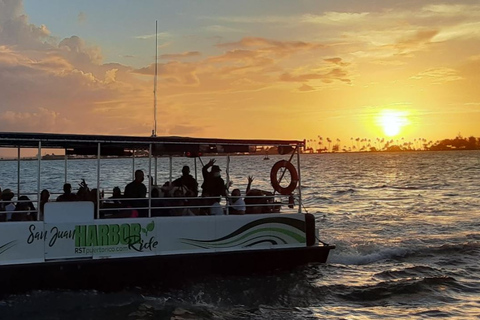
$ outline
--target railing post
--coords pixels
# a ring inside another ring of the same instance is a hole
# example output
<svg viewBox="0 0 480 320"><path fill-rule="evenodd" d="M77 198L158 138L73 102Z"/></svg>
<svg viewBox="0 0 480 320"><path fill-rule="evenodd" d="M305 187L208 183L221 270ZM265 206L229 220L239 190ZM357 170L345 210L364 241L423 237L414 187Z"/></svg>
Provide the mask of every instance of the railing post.
<svg viewBox="0 0 480 320"><path fill-rule="evenodd" d="M148 182L148 194L149 200L148 198L149 203L148 216L150 219L151 215L151 197L152 187L153 181L151 173L152 148L152 144L149 144L149 163Z"/></svg>
<svg viewBox="0 0 480 320"><path fill-rule="evenodd" d="M65 148L64 165L64 184L66 184L68 179L68 163L67 148Z"/></svg>
<svg viewBox="0 0 480 320"><path fill-rule="evenodd" d="M298 213L302 213L302 200L301 185L302 187L301 179L301 175L300 156L300 149L298 145L297 146L297 158L298 176L298 192L299 196L298 205Z"/></svg>
<svg viewBox="0 0 480 320"><path fill-rule="evenodd" d="M96 194L97 200L97 204L96 213L97 219L100 219L100 206L101 202L100 197L100 170L101 160L100 162L101 156L101 144L99 141L98 145L97 154L97 196Z"/></svg>
<svg viewBox="0 0 480 320"><path fill-rule="evenodd" d="M41 198L40 200L41 192L41 145L41 141L39 141L38 146L38 152L37 157L38 163L37 182L37 221L43 220L43 217L44 216L40 217L40 208ZM42 211L42 216L43 214L43 209Z"/></svg>
<svg viewBox="0 0 480 320"><path fill-rule="evenodd" d="M17 200L20 195L20 170L21 165L20 161L21 157L21 150L19 146L17 149Z"/></svg>

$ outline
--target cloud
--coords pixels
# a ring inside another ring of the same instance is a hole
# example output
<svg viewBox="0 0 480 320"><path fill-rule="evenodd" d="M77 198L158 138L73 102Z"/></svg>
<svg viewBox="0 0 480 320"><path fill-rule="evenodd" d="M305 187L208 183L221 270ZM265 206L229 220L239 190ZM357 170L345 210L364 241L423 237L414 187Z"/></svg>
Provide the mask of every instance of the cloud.
<svg viewBox="0 0 480 320"><path fill-rule="evenodd" d="M260 15L258 16L245 16L231 15L229 16L208 16L198 17L201 19L218 21L222 22L226 22L230 24L277 24L294 23L298 21L297 17L289 15L287 16Z"/></svg>
<svg viewBox="0 0 480 320"><path fill-rule="evenodd" d="M399 52L397 53L403 54L420 50L424 46L432 42L432 39L440 32L437 30L419 30L414 33L401 38L396 41L392 46Z"/></svg>
<svg viewBox="0 0 480 320"><path fill-rule="evenodd" d="M156 35L156 34L139 35L134 38L144 40L149 40L156 37L157 36L158 38L163 40L172 38L173 36L173 35L167 32L161 32Z"/></svg>
<svg viewBox="0 0 480 320"><path fill-rule="evenodd" d="M301 87L298 88L299 91L304 92L315 91L315 88L304 83Z"/></svg>
<svg viewBox="0 0 480 320"><path fill-rule="evenodd" d="M151 98L142 102L148 91L143 82L131 75L131 68L116 64L102 64L103 57L100 48L87 45L80 37L72 36L59 41L49 35L48 29L44 26L37 27L28 23L28 18L23 12L22 1L0 1L0 98L0 129L5 130L13 130L56 132L73 132L94 133L105 132L112 129L105 126L109 118L116 117L127 112L122 106L120 102L130 101L135 97L134 105L140 110L151 103ZM100 104L116 100L108 114L99 116L97 112ZM117 128L127 127L131 130L138 130L143 127L137 123L137 129L133 129L134 125L124 124L119 120Z"/></svg>
<svg viewBox="0 0 480 320"><path fill-rule="evenodd" d="M42 25L38 27L28 23L28 19L26 15L22 14L23 8L21 1L8 1L2 0L0 3L0 44L3 45L17 46L20 48L28 49L39 48L44 48L48 46L45 42L49 40L50 31L48 30L46 26Z"/></svg>
<svg viewBox="0 0 480 320"><path fill-rule="evenodd" d="M330 58L324 59L324 61L332 63L339 66L348 66L350 63L343 62L342 58L336 57L334 58Z"/></svg>
<svg viewBox="0 0 480 320"><path fill-rule="evenodd" d="M449 68L433 68L424 71L410 78L416 80L427 79L437 84L446 82L462 80L463 78L459 76L457 71L453 69Z"/></svg>
<svg viewBox="0 0 480 320"><path fill-rule="evenodd" d="M293 75L289 73L285 73L280 76L280 80L286 82L307 82L313 80L320 80L325 83L330 83L336 80L339 81L350 84L351 80L347 78L348 72L340 68L334 68L324 73L309 73Z"/></svg>
<svg viewBox="0 0 480 320"><path fill-rule="evenodd" d="M303 13L298 7L292 15L204 18L213 20L199 26L187 37L167 32L159 33L160 47L169 47L158 66L158 111L163 134L210 135L225 132L244 136L244 118L237 117L239 109L258 124L267 123L275 128L294 115L285 105L294 105L307 115L319 91L328 105L348 105L349 100L369 94L374 99L388 93L373 90L372 80L380 83L414 75L415 84L438 83L467 87L470 83L472 92L477 89L478 61L469 55L478 55L480 8L475 5L427 5L423 2L396 3L395 7L379 6L370 11L363 8L355 11L353 6L343 11L330 9L324 13ZM0 128L14 130L38 127L35 131L60 132L150 134L152 126L154 64L133 67L117 63L105 63L101 48L90 44L83 38L73 35L63 39L55 38L47 27L31 25L20 0L0 0ZM155 35L149 34L135 37L151 42ZM369 83L371 87L359 94L358 87L366 88ZM88 17L79 13L79 22ZM142 58L135 53L135 64ZM282 130L272 129L275 135ZM251 136L261 132L252 130ZM346 86L353 83L359 87Z"/></svg>
<svg viewBox="0 0 480 320"><path fill-rule="evenodd" d="M14 132L19 130L18 126L21 125L22 131L29 132L68 132L73 123L72 121L61 116L60 113L44 108L39 108L31 112L20 112L10 111L0 112L0 126L2 130L7 132L9 131Z"/></svg>
<svg viewBox="0 0 480 320"><path fill-rule="evenodd" d="M445 3L443 4L435 4L425 5L421 10L426 13L430 13L436 16L440 15L443 16L456 16L460 15L462 16L471 14L471 12L476 12L480 11L480 5L453 4L449 4Z"/></svg>
<svg viewBox="0 0 480 320"><path fill-rule="evenodd" d="M188 51L190 52L186 52L174 54L164 54L159 57L162 59L180 59L193 57L197 57L201 55L201 53L197 51Z"/></svg>
<svg viewBox="0 0 480 320"><path fill-rule="evenodd" d="M307 14L302 16L300 22L304 23L317 24L343 24L341 25L349 24L349 25L353 24L357 24L361 22L365 22L369 17L370 13L368 12L353 13L345 12L325 12L324 14L320 15Z"/></svg>
<svg viewBox="0 0 480 320"><path fill-rule="evenodd" d="M196 74L197 69L197 65L193 63L184 63L176 61L172 61L167 63L158 65L158 73L159 77L163 78L170 85L196 85L200 82ZM149 75L154 75L154 69L155 65L151 65L148 67L134 70L133 72L138 74Z"/></svg>
<svg viewBox="0 0 480 320"><path fill-rule="evenodd" d="M244 37L238 42L218 44L217 46L221 48L243 47L244 48L263 48L263 50L267 50L273 52L290 52L321 49L325 46L319 43L315 43L300 41L282 41L274 40L258 37Z"/></svg>

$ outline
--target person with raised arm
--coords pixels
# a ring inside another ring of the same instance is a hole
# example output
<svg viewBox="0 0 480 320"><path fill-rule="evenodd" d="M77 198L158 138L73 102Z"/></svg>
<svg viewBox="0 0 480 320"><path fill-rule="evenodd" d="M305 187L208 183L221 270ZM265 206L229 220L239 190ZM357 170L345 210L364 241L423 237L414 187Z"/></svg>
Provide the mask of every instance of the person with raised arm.
<svg viewBox="0 0 480 320"><path fill-rule="evenodd" d="M203 166L202 170L202 174L204 179L202 186L202 196L205 196L205 194L215 197L220 196L226 196L227 192L227 188L224 181L221 177L221 170L219 166L214 164L216 160L212 158L207 164ZM211 170L209 172L208 170L211 166Z"/></svg>

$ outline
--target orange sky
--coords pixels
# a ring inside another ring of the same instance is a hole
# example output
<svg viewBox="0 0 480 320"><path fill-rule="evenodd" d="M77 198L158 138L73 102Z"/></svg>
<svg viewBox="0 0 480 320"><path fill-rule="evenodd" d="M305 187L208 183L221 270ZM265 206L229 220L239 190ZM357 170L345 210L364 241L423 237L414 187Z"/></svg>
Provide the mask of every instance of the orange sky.
<svg viewBox="0 0 480 320"><path fill-rule="evenodd" d="M319 136L342 140L341 144L349 145L352 137L373 139L393 134L395 138L435 140L454 137L458 134L480 137L480 3L476 1L405 1L399 4L393 1L273 1L248 1L242 6L236 1L202 1L202 6L184 0L167 4L156 1L128 4L111 1L86 1L57 4L34 1L0 0L0 131L17 131L149 135L153 127L153 76L155 20L159 20L158 135L236 138L312 139Z"/></svg>

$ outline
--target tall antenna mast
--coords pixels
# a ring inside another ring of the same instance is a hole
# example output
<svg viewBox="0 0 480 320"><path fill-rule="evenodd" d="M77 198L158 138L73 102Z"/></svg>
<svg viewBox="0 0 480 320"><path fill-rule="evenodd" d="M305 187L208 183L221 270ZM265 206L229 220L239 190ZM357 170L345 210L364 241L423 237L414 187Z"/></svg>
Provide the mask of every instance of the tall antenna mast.
<svg viewBox="0 0 480 320"><path fill-rule="evenodd" d="M158 57L158 22L156 19L156 23L155 44L155 64L154 85L154 128L152 136L157 136L157 87Z"/></svg>

